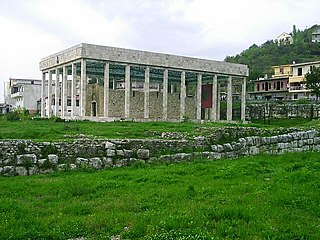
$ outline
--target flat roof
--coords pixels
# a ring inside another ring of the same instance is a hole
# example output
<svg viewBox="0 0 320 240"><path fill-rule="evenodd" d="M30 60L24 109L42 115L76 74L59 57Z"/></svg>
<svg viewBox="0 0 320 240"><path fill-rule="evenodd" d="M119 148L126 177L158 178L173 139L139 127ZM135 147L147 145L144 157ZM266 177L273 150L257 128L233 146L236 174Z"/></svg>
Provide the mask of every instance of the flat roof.
<svg viewBox="0 0 320 240"><path fill-rule="evenodd" d="M166 68L176 70L182 70L208 73L225 75L240 76L244 77L248 76L249 70L247 65L230 63L219 61L204 59L182 56L159 53L137 50L128 49L105 46L82 43L44 58L40 62L40 70L43 71L56 68L57 67L70 64L81 59L88 59L86 60L109 62L119 64L127 64L148 66L153 67Z"/></svg>

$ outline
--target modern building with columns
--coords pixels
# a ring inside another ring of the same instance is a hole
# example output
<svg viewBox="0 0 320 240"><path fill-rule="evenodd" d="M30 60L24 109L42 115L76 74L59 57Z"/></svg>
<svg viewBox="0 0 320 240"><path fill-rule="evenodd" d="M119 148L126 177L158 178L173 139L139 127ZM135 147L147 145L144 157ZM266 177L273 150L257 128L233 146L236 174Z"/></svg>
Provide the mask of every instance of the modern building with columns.
<svg viewBox="0 0 320 240"><path fill-rule="evenodd" d="M237 96L241 103L241 120L245 120L246 78L248 74L248 67L244 65L158 53L88 44L83 43L41 59L40 68L42 72L41 103L41 117L57 116L68 119L83 119L109 121L120 119L127 119L139 121L180 121L184 119L218 121L222 119L220 108L221 101L225 101L227 108L225 120L233 121L232 100Z"/></svg>

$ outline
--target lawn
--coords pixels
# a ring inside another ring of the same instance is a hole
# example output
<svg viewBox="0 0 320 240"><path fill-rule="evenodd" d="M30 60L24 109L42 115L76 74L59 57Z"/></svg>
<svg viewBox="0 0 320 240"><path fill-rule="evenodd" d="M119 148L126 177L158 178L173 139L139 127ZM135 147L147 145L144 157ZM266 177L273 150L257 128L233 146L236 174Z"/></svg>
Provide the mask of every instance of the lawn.
<svg viewBox="0 0 320 240"><path fill-rule="evenodd" d="M232 124L224 123L203 123L183 122L179 123L167 122L138 122L126 121L104 122L76 121L61 122L54 119L29 119L17 121L8 121L0 118L0 139L30 139L38 141L49 141L68 140L70 136L75 136L82 134L90 137L107 138L150 138L159 137L152 134L155 132L159 133L164 132L176 132L187 133L190 137L202 135L198 128L204 128L232 126L246 126L266 129L281 127L307 127L307 128L320 126L320 120L315 120L311 121L307 119L274 119L270 124L266 124L261 121L249 124L244 124L236 123Z"/></svg>
<svg viewBox="0 0 320 240"><path fill-rule="evenodd" d="M110 237L119 235L123 239L163 240L202 239L320 239L320 162L319 153L301 153L287 154L280 156L261 156L229 160L189 162L171 165L150 165L139 164L129 167L92 172L76 172L20 177L0 177L0 239L65 239L81 237L88 239L110 239Z"/></svg>

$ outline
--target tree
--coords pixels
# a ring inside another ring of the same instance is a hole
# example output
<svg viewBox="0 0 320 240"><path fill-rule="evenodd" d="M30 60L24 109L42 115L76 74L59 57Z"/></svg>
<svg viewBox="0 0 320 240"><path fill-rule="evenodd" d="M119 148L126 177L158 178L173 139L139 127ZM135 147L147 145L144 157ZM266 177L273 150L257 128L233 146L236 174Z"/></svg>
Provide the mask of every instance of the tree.
<svg viewBox="0 0 320 240"><path fill-rule="evenodd" d="M304 81L306 85L306 88L310 90L312 94L316 96L316 102L318 102L318 99L320 95L320 67L317 67L313 66L310 72L307 73L306 72Z"/></svg>

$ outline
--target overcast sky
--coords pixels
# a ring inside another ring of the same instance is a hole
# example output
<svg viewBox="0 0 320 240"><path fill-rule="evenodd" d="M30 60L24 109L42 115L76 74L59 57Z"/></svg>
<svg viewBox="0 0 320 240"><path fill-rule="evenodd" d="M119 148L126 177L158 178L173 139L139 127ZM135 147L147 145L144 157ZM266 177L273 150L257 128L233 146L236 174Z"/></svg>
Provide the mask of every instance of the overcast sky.
<svg viewBox="0 0 320 240"><path fill-rule="evenodd" d="M166 53L218 60L222 60L228 55L236 55L253 44L259 45L268 40L274 39L283 32L291 33L294 23L298 29L302 30L315 24L320 24L320 0L172 0L0 0L0 102L3 102L3 85L10 77L17 78L33 78L40 79L39 60L44 57L80 43L88 43Z"/></svg>

